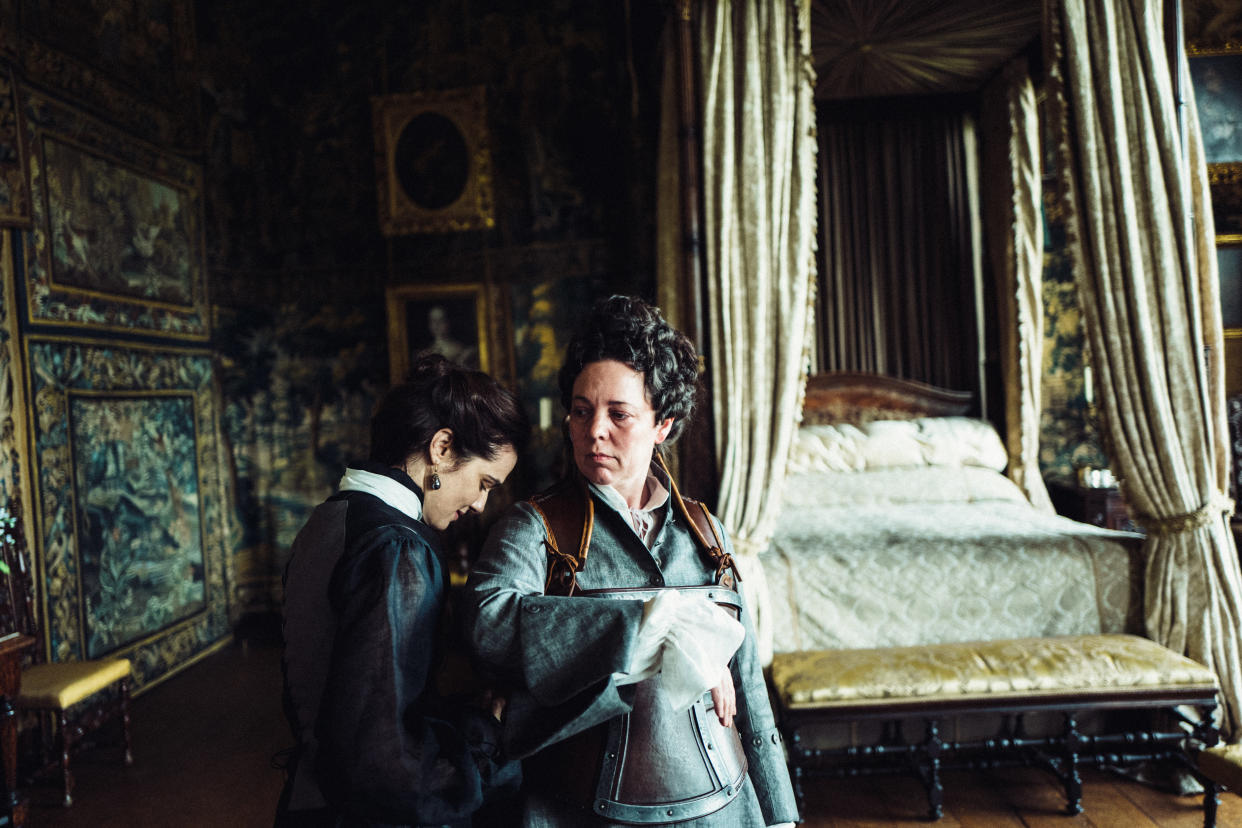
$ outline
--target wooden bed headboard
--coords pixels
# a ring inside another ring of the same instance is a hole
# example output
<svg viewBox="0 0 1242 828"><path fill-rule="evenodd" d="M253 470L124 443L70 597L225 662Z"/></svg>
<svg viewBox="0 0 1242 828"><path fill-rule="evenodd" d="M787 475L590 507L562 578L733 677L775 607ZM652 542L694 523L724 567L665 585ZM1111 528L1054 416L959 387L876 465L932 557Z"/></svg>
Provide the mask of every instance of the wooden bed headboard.
<svg viewBox="0 0 1242 828"><path fill-rule="evenodd" d="M920 417L955 416L967 414L971 408L972 396L971 392L942 389L923 382L860 372L832 372L813 375L808 379L803 414L803 425L846 423L857 424L877 420L913 419Z"/></svg>

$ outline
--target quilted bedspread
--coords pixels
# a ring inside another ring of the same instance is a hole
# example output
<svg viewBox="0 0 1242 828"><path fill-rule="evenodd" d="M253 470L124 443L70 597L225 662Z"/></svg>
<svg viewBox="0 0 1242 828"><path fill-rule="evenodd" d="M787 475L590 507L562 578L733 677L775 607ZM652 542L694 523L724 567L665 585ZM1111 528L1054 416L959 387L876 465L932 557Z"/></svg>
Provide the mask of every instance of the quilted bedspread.
<svg viewBox="0 0 1242 828"><path fill-rule="evenodd" d="M770 599L767 621L772 627L775 652L830 648L865 648L1042 636L1142 631L1140 536L1082 524L1032 507L1017 487L996 469L974 464L905 466L858 462L848 471L818 461L795 463L785 486L782 514L773 544L761 559Z"/></svg>

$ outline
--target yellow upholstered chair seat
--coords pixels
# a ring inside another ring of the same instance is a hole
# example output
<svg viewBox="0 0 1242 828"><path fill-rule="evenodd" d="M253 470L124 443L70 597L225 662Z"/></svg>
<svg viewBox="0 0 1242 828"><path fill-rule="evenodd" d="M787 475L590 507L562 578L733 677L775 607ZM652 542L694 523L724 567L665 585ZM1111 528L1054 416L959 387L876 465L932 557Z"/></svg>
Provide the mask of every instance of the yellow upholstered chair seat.
<svg viewBox="0 0 1242 828"><path fill-rule="evenodd" d="M947 702L985 696L990 702L1012 698L1089 696L1094 693L1142 692L1162 688L1213 690L1218 685L1213 671L1148 639L1130 635L1084 635L872 649L812 651L776 654L771 667L771 680L782 705L789 710L830 710L850 706Z"/></svg>
<svg viewBox="0 0 1242 828"><path fill-rule="evenodd" d="M1197 767L1202 774L1221 785L1235 792L1242 792L1242 744L1229 744L1206 749L1200 752L1197 757Z"/></svg>
<svg viewBox="0 0 1242 828"><path fill-rule="evenodd" d="M17 705L23 708L55 710L68 708L111 685L131 675L131 662L127 659L104 659L91 661L35 664L23 669Z"/></svg>

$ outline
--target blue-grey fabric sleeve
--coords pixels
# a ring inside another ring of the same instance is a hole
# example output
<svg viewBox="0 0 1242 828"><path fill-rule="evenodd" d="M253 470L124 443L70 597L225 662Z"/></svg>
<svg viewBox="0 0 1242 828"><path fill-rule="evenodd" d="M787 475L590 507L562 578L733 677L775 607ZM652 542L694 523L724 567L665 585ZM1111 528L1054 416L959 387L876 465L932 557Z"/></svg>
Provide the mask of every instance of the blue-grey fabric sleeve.
<svg viewBox="0 0 1242 828"><path fill-rule="evenodd" d="M514 506L493 528L468 581L462 606L467 632L482 667L510 686L510 705L506 714L505 745L520 756L631 710L632 692L619 690L611 679L613 672L627 671L642 613L642 602L543 595L547 571L543 522L527 503Z"/></svg>

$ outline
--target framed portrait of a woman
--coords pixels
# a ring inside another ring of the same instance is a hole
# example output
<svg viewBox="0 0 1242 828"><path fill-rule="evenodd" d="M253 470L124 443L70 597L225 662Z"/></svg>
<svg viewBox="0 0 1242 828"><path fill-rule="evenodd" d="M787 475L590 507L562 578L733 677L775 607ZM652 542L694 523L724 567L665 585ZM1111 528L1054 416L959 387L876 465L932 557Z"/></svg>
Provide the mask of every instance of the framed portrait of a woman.
<svg viewBox="0 0 1242 828"><path fill-rule="evenodd" d="M414 361L425 354L438 353L458 364L483 371L491 370L489 359L486 290L484 284L465 284L441 285L406 284L388 287L386 296L391 383L396 384L405 380Z"/></svg>

